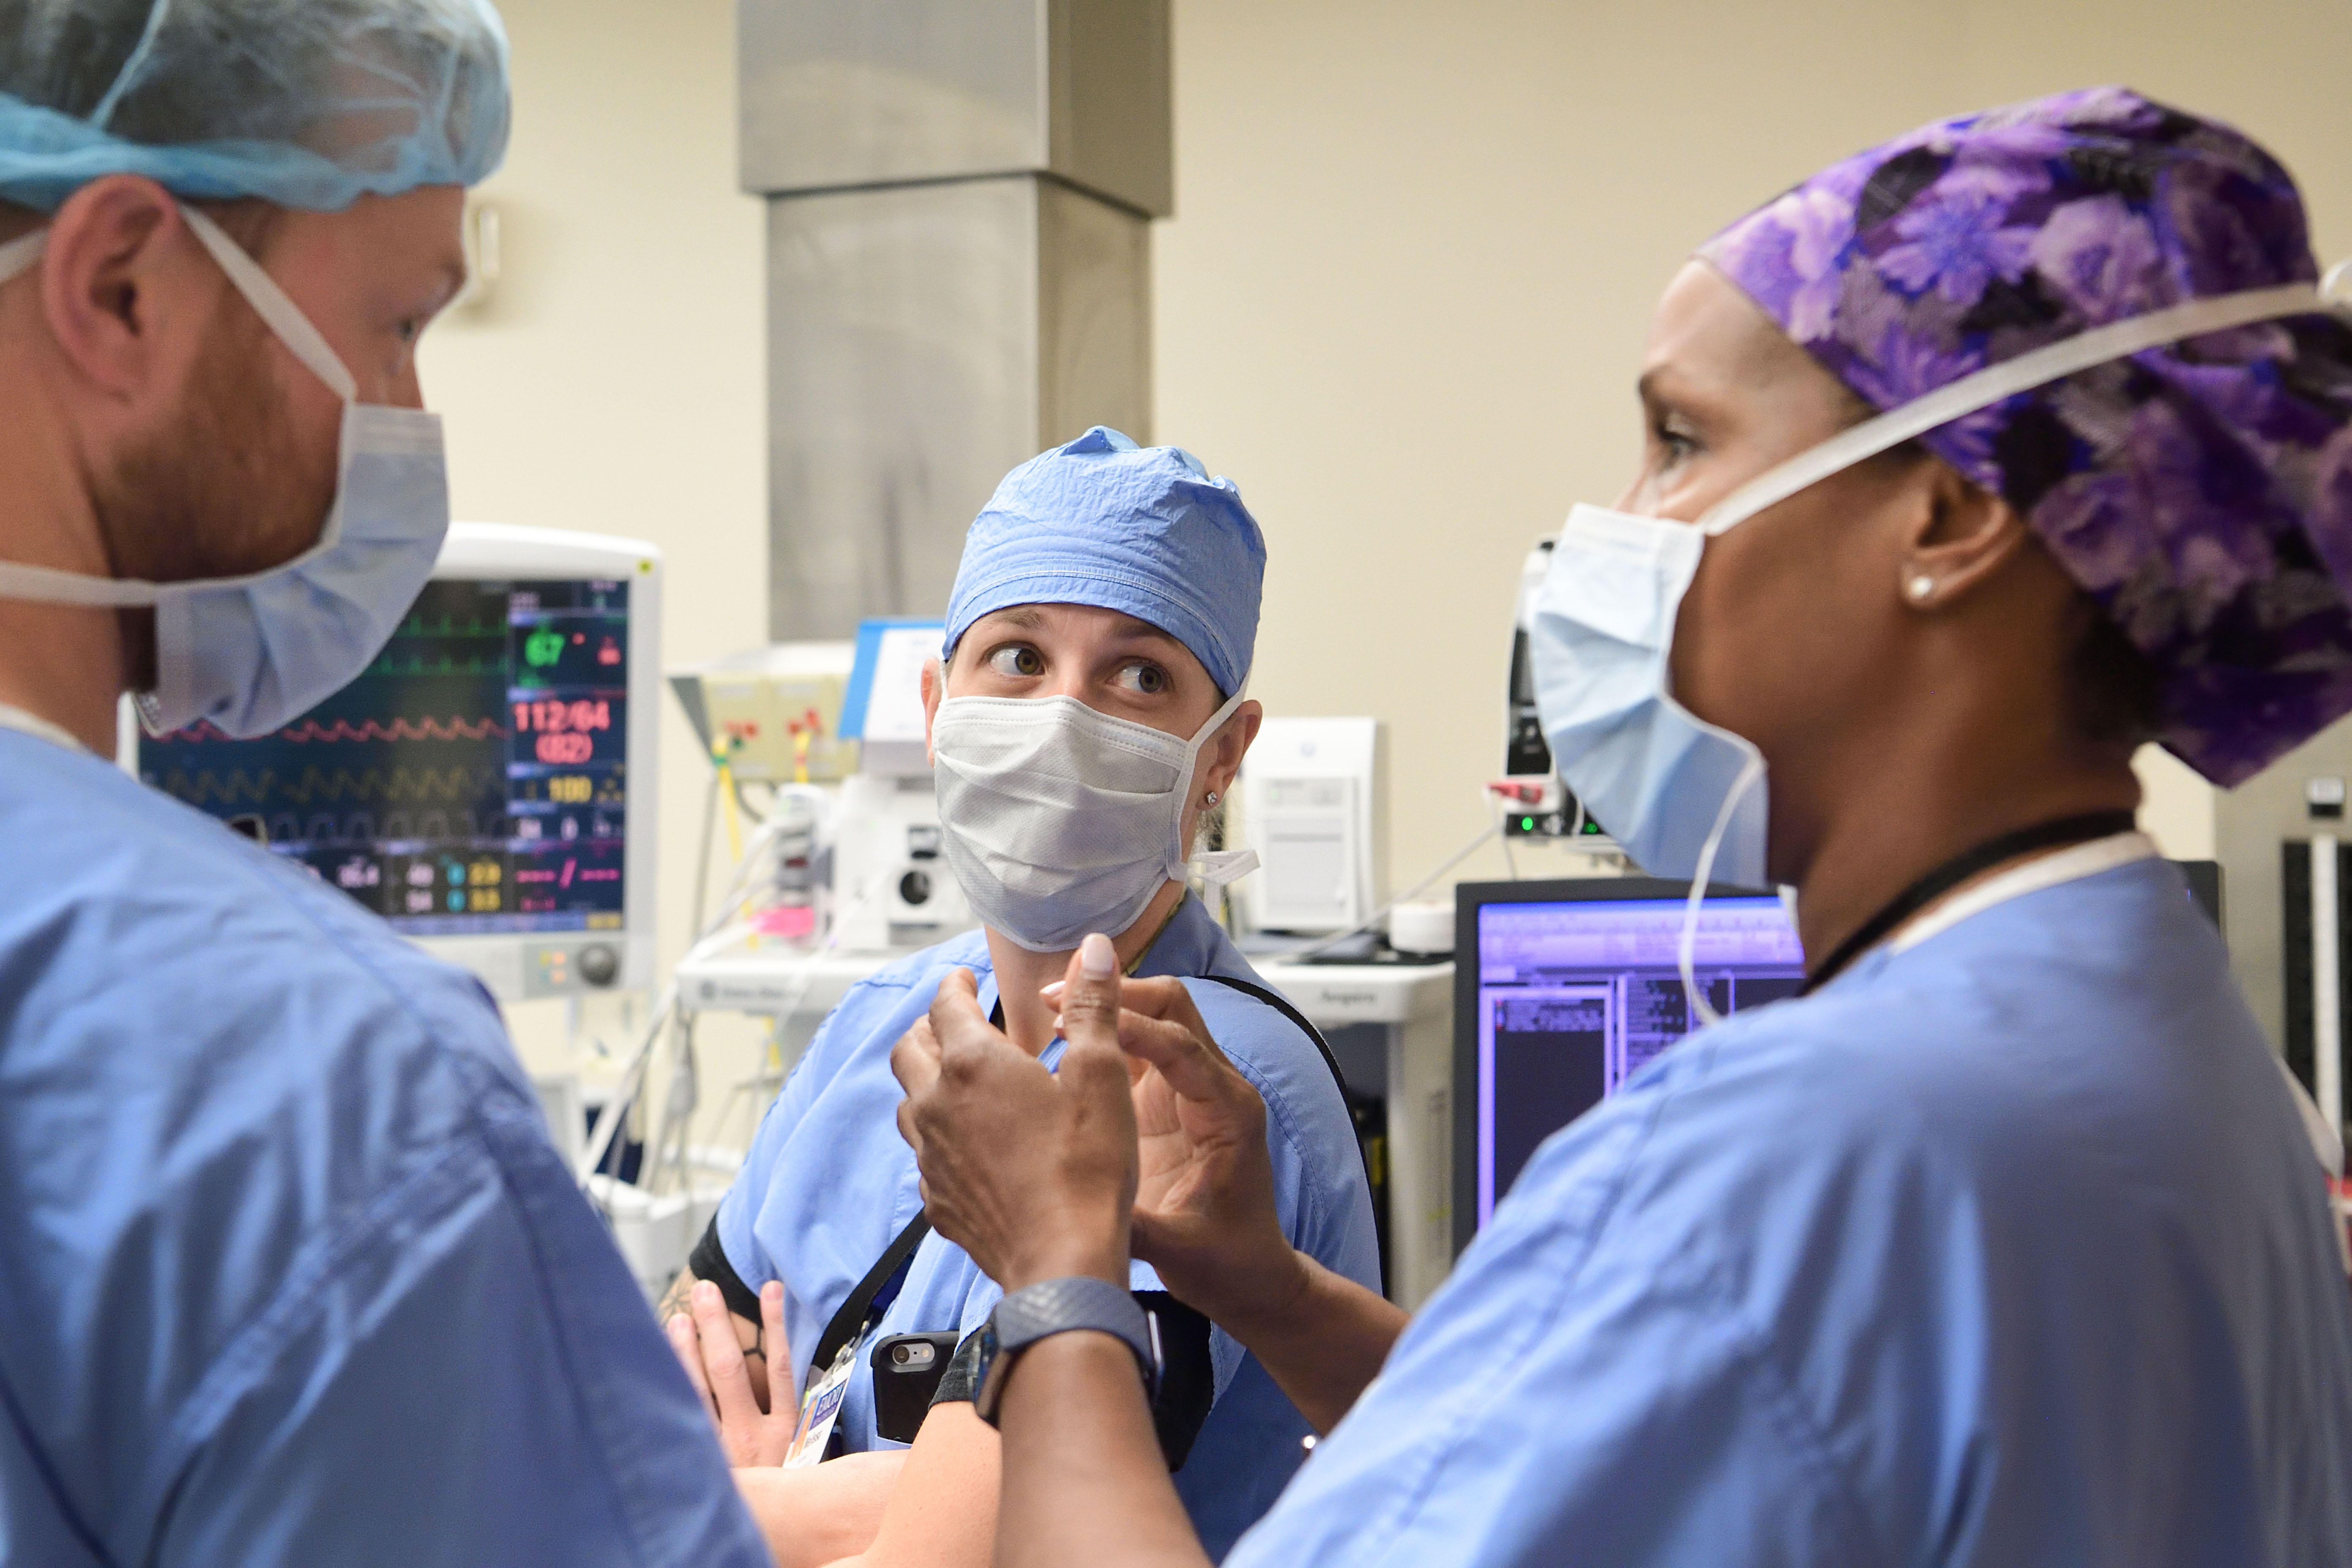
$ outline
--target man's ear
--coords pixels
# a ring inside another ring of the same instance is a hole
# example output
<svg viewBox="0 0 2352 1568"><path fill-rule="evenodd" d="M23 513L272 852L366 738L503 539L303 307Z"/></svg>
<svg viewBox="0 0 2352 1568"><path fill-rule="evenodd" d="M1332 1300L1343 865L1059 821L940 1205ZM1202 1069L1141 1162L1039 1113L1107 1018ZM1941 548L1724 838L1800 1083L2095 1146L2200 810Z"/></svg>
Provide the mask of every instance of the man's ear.
<svg viewBox="0 0 2352 1568"><path fill-rule="evenodd" d="M1956 603L2016 557L2030 535L2025 521L2006 500L1982 489L1943 462L1927 464L1921 503L1904 522L1907 534L1899 559L1897 592L1904 605L1916 612L1934 612Z"/></svg>
<svg viewBox="0 0 2352 1568"><path fill-rule="evenodd" d="M925 662L920 672L920 691L925 715L925 731L927 761L935 766L936 760L931 742L932 731L938 710L944 695L944 665L940 658L932 658Z"/></svg>
<svg viewBox="0 0 2352 1568"><path fill-rule="evenodd" d="M169 336L176 332L199 333L226 277L204 277L204 258L170 194L151 179L114 174L85 184L60 206L48 226L40 272L42 313L60 353L99 393L117 398L131 398L153 383L170 356Z"/></svg>

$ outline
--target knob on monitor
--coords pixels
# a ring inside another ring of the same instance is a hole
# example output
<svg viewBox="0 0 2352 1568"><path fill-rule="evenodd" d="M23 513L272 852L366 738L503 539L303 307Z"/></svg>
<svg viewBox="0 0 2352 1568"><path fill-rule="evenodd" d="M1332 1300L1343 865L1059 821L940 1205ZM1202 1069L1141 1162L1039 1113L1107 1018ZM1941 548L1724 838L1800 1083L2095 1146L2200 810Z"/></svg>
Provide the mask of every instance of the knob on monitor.
<svg viewBox="0 0 2352 1568"><path fill-rule="evenodd" d="M619 954L608 944L595 943L582 948L578 954L578 974L586 984L601 987L611 985L616 979L620 970Z"/></svg>

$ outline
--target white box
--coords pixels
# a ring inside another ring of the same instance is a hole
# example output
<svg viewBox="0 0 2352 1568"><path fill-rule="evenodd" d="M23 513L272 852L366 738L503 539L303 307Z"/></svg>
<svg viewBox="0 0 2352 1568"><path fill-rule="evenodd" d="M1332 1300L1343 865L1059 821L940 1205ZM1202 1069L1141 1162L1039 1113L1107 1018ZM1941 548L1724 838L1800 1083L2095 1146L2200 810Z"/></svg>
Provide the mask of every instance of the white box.
<svg viewBox="0 0 2352 1568"><path fill-rule="evenodd" d="M1380 907L1386 883L1384 816L1385 730L1372 718L1268 718L1243 765L1238 839L1258 852L1262 869L1240 885L1251 923L1255 929L1308 933L1343 931L1367 921Z"/></svg>

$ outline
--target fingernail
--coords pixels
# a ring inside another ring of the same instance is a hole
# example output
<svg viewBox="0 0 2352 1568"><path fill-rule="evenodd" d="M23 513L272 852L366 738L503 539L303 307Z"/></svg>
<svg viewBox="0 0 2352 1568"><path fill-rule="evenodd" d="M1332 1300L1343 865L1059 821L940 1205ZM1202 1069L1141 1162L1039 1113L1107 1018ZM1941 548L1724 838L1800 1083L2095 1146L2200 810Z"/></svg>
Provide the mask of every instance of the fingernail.
<svg viewBox="0 0 2352 1568"><path fill-rule="evenodd" d="M1066 981L1055 981L1041 988L1040 995L1049 1000L1058 999L1066 988Z"/></svg>
<svg viewBox="0 0 2352 1568"><path fill-rule="evenodd" d="M1088 935L1082 943L1079 952L1081 973L1087 977L1094 979L1108 978L1115 973L1117 966L1116 953L1110 940L1106 936L1097 933Z"/></svg>
<svg viewBox="0 0 2352 1568"><path fill-rule="evenodd" d="M697 1281L693 1289L693 1295L698 1304L707 1305L715 1302L719 1296L719 1289L715 1283L706 1280Z"/></svg>
<svg viewBox="0 0 2352 1568"><path fill-rule="evenodd" d="M777 1301L782 1300L784 1289L780 1280L770 1280L761 1287L762 1300Z"/></svg>

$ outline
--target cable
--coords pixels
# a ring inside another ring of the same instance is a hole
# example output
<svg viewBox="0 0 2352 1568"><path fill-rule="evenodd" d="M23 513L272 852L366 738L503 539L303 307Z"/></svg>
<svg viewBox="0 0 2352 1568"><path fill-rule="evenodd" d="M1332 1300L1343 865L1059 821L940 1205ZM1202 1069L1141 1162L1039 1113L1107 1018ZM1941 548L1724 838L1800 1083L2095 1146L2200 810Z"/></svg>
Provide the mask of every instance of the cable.
<svg viewBox="0 0 2352 1568"><path fill-rule="evenodd" d="M590 1131L588 1147L575 1173L579 1184L585 1188L591 1177L598 1173L615 1140L621 1123L638 1092L661 1030L677 1006L680 991L676 973L740 939L751 928L721 914L680 959L644 1035L616 1080L612 1100ZM760 852L784 825L781 813L760 828L721 900L722 909L730 913L753 875ZM830 952L838 944L852 917L863 908L873 889L865 886L834 921L826 938L811 957ZM803 974L800 989L777 1009L779 1017L794 1012L817 977L812 973Z"/></svg>
<svg viewBox="0 0 2352 1568"><path fill-rule="evenodd" d="M614 1144L620 1124L639 1089L653 1050L678 1000L679 987L674 974L648 1021L645 1032L616 1080L613 1099L590 1130L588 1146L574 1174L583 1189L599 1169ZM729 919L751 878L760 851L774 830L765 826L759 830L721 899L722 914L711 921L676 967L681 968L735 940L745 929Z"/></svg>
<svg viewBox="0 0 2352 1568"><path fill-rule="evenodd" d="M1398 905L1413 898L1468 857L1501 829L1501 822L1498 818L1491 822L1465 845L1430 873L1403 892L1392 897L1370 917L1357 925L1290 953L1281 955L1283 962L1301 962L1373 928Z"/></svg>
<svg viewBox="0 0 2352 1568"><path fill-rule="evenodd" d="M691 917L698 921L705 920L709 867L715 831L720 775L714 765L705 805Z"/></svg>
<svg viewBox="0 0 2352 1568"><path fill-rule="evenodd" d="M1499 843L1509 878L1515 881L1520 879L1507 827L1508 815L1501 799L1488 791L1486 795L1499 834Z"/></svg>
<svg viewBox="0 0 2352 1568"><path fill-rule="evenodd" d="M747 853L741 835L741 813L740 807L740 791L736 784L730 762L722 760L717 766L725 784L722 801L730 852L740 858Z"/></svg>

